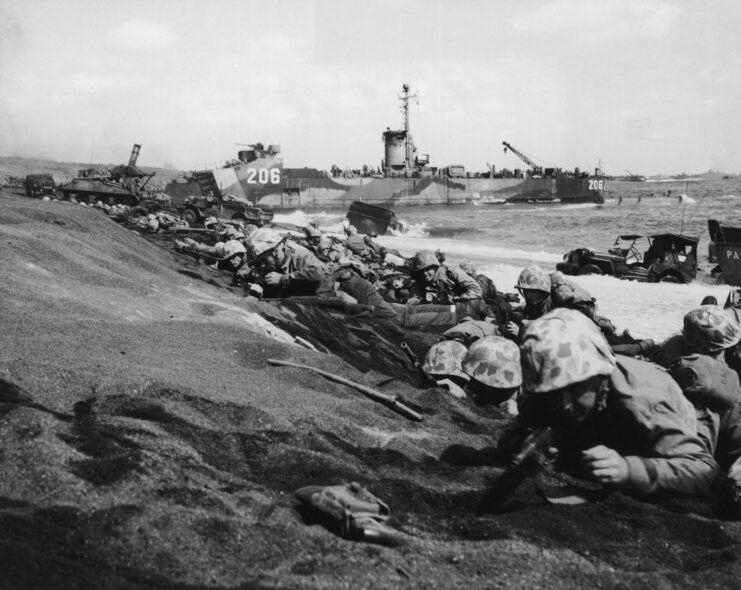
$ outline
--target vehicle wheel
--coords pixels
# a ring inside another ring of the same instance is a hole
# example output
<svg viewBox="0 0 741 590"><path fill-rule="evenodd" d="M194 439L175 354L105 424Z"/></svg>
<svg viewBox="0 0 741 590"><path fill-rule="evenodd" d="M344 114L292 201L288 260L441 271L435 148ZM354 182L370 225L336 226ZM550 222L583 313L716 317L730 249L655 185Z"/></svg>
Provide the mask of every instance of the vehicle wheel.
<svg viewBox="0 0 741 590"><path fill-rule="evenodd" d="M666 273L658 277L657 282L668 283L672 283L679 284L684 283L684 279L680 276L672 273Z"/></svg>
<svg viewBox="0 0 741 590"><path fill-rule="evenodd" d="M589 264L580 268L578 274L581 275L599 275L603 274L602 270L597 266L593 264Z"/></svg>
<svg viewBox="0 0 741 590"><path fill-rule="evenodd" d="M197 217L196 212L191 209L187 209L181 214L181 218L187 222L191 226L195 225L197 221Z"/></svg>

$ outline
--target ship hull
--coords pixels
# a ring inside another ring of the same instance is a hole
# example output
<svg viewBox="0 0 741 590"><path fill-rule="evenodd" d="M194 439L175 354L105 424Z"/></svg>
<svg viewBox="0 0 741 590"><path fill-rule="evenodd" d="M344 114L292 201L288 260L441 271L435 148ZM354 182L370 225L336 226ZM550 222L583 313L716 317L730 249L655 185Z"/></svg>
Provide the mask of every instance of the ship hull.
<svg viewBox="0 0 741 590"><path fill-rule="evenodd" d="M194 173L200 179L198 184L187 188L182 185L166 189L167 194L191 190L194 195L206 190L215 193L229 194L239 200L244 200L262 208L270 208L277 211L292 210L347 209L352 202L358 201L389 208L471 204L525 203L529 202L552 203L603 203L604 179L561 173L554 177L533 178L439 177L378 177L374 176L332 177L316 169L282 169L282 158L256 160L250 164Z"/></svg>
<svg viewBox="0 0 741 590"><path fill-rule="evenodd" d="M258 206L279 209L296 209L345 208L356 200L391 208L477 203L550 202L586 203L604 203L600 190L594 188L595 180L578 178L504 179L491 178L469 179L423 178L358 178L356 183L347 184L328 178L291 178L291 186L286 186L284 190L263 196L257 201Z"/></svg>

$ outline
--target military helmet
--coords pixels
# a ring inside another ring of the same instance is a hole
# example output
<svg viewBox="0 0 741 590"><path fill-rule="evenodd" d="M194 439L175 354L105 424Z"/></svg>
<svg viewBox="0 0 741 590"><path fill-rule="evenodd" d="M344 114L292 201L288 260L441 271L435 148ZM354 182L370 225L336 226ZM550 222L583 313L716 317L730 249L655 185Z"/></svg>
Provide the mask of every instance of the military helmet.
<svg viewBox="0 0 741 590"><path fill-rule="evenodd" d="M308 238L314 238L314 239L322 237L322 232L315 226L310 224L304 228L305 233Z"/></svg>
<svg viewBox="0 0 741 590"><path fill-rule="evenodd" d="M433 376L442 375L458 376L468 381L469 377L462 371L462 362L466 354L467 350L465 346L459 342L450 340L446 340L437 343L432 346L427 353L422 367L425 372Z"/></svg>
<svg viewBox="0 0 741 590"><path fill-rule="evenodd" d="M551 279L549 274L541 266L533 265L525 268L519 276L516 287L520 289L530 289L542 291L548 293L551 291Z"/></svg>
<svg viewBox="0 0 741 590"><path fill-rule="evenodd" d="M594 305L594 299L589 292L580 286L565 279L564 279L562 273L558 272L551 275L552 287L552 299L554 307L572 307L585 304L590 305Z"/></svg>
<svg viewBox="0 0 741 590"><path fill-rule="evenodd" d="M440 262L434 252L427 250L416 252L411 261L411 272L414 273L421 271L433 266L438 267L440 266Z"/></svg>
<svg viewBox="0 0 741 590"><path fill-rule="evenodd" d="M734 346L741 340L741 327L736 319L730 315L718 305L704 305L685 314L684 321L683 336L687 343L699 353L704 354L713 354Z"/></svg>
<svg viewBox="0 0 741 590"><path fill-rule="evenodd" d="M248 237L250 257L253 262L258 258L275 248L281 242L281 237L279 233L269 228L259 228Z"/></svg>
<svg viewBox="0 0 741 590"><path fill-rule="evenodd" d="M468 260L460 263L459 266L464 272L470 276L476 275L476 270L474 265L472 261Z"/></svg>
<svg viewBox="0 0 741 590"><path fill-rule="evenodd" d="M613 372L616 362L610 347L594 322L579 311L565 308L557 308L531 322L524 331L521 341L521 349L524 389L534 393L547 392L563 388L599 375L608 375Z"/></svg>
<svg viewBox="0 0 741 590"><path fill-rule="evenodd" d="M321 236L317 244L317 249L319 250L330 249L332 246L332 240L327 236Z"/></svg>
<svg viewBox="0 0 741 590"><path fill-rule="evenodd" d="M516 343L499 336L487 336L474 342L468 350L462 365L463 371L473 379L490 387L505 389L519 387L522 383L522 373L520 357L520 351Z"/></svg>

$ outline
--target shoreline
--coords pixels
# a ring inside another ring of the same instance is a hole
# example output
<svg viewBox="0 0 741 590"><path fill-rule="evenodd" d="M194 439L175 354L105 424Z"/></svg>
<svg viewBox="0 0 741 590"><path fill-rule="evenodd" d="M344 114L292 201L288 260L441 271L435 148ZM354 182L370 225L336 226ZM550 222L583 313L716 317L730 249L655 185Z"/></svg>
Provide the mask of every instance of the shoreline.
<svg viewBox="0 0 741 590"><path fill-rule="evenodd" d="M573 507L544 505L528 481L520 488L508 513L478 517L474 508L497 471L482 461L508 419L496 410L453 398L440 388L417 388L398 350L398 334L292 304L277 308L231 291L220 274L121 227L93 208L3 196L0 200L0 238L3 242L0 330L0 460L5 476L0 482L0 559L7 565L3 580L10 587L113 587L160 588L213 587L298 588L458 587L561 588L632 586L730 587L741 573L738 559L718 559L719 551L733 555L741 540L741 524L711 519L706 505L679 502L660 506L615 493L602 502ZM390 526L403 533L408 543L397 549L348 540L302 508L292 493L302 486L338 484L355 480L390 506ZM403 400L424 418L421 422L410 421L353 389L299 368L267 366L270 357L311 365ZM315 338L338 354L324 354L289 342L288 330ZM414 350L423 350L434 336L406 333Z"/></svg>

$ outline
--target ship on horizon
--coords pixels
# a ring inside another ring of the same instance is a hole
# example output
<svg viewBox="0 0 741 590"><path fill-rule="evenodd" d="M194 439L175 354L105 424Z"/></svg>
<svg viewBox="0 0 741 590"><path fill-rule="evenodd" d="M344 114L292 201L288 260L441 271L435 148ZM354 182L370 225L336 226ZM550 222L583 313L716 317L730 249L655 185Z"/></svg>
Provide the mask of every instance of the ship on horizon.
<svg viewBox="0 0 741 590"><path fill-rule="evenodd" d="M604 203L605 180L599 168L592 174L577 168L572 171L538 166L526 155L504 140L504 150L514 154L528 167L496 170L494 166L482 172L471 172L461 165L431 166L429 155L418 155L409 126L409 101L414 97L405 83L399 98L402 103L403 125L401 129L387 128L383 133L384 157L377 169L367 166L357 170L342 170L336 166L327 171L310 168L285 168L280 145L251 144L237 154L238 158L217 169L192 172L189 183L169 183L164 191L175 199L199 192L216 196L228 195L263 208L278 210L345 209L355 200L392 208L415 206L439 206L464 204L539 203Z"/></svg>

